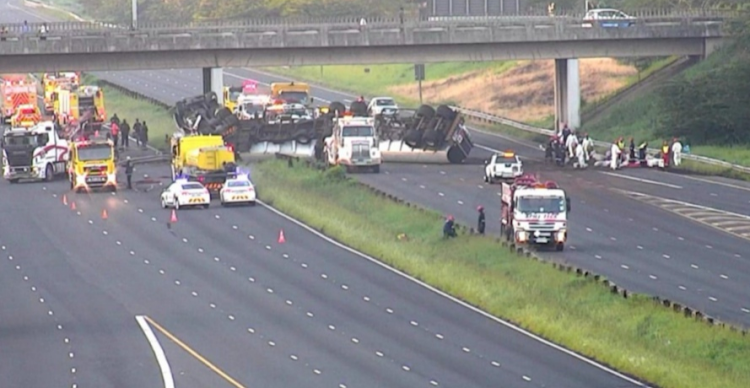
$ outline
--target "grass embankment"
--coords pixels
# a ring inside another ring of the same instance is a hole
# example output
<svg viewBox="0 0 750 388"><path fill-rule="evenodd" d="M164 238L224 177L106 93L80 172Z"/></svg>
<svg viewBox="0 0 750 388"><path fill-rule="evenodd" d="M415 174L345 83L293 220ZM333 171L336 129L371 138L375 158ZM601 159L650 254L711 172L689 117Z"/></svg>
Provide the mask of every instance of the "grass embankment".
<svg viewBox="0 0 750 388"><path fill-rule="evenodd" d="M126 119L132 125L137 117L142 121L146 121L149 128L149 144L154 147L161 149L165 149L165 135L171 135L175 130L175 123L172 117L167 110L163 108L150 103L144 100L140 100L127 95L118 89L105 85L103 87L105 98L105 109L109 117L116 113L120 119Z"/></svg>
<svg viewBox="0 0 750 388"><path fill-rule="evenodd" d="M387 263L497 316L509 319L532 331L577 351L666 388L745 388L750 386L750 339L739 334L685 318L657 305L644 295L626 299L610 293L603 287L590 280L557 270L548 265L511 255L490 239L466 235L447 242L441 239L442 216L435 212L425 212L398 204L377 195L355 182L344 178L339 168L322 172L302 167L288 168L286 162L270 161L254 166L253 176L261 191L262 199L283 211L325 232L329 236L383 260ZM396 236L402 233L408 235L408 241L398 240Z"/></svg>
<svg viewBox="0 0 750 388"><path fill-rule="evenodd" d="M408 95L393 95L389 88L400 85L416 84L415 77L414 65L408 64L365 65L302 66L296 67L282 67L264 68L263 70L295 79L311 82L338 90L356 94L364 93L371 97L376 96L392 96L401 104L407 106L416 106L419 102L419 96L415 93ZM453 63L445 63L429 64L425 66L425 82L444 79L454 76L477 71L488 70L502 71L512 66L513 62L457 62Z"/></svg>
<svg viewBox="0 0 750 388"><path fill-rule="evenodd" d="M590 133L593 137L604 141L614 139L620 136L629 137L634 137L639 141L648 140L653 147L658 147L663 139L658 139L655 133L661 113L658 104L659 98L658 94L659 90L656 88L635 99L627 101L612 108L607 116L603 117L593 125L589 126L584 125L584 130ZM690 149L693 154L709 157L745 166L750 166L750 146L705 146L692 144ZM689 78L711 71L721 64L729 60L734 54L730 48L718 51L703 61L685 70L681 76ZM705 167L701 165L700 170L706 170L717 171L726 169L711 166Z"/></svg>

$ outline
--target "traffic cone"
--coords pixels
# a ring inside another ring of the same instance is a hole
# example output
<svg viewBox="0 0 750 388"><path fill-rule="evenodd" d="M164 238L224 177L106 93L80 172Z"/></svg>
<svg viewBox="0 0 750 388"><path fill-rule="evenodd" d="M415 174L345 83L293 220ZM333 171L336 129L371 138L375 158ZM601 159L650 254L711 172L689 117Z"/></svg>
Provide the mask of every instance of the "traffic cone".
<svg viewBox="0 0 750 388"><path fill-rule="evenodd" d="M173 208L172 210L170 219L170 223L176 223L178 221L176 212Z"/></svg>
<svg viewBox="0 0 750 388"><path fill-rule="evenodd" d="M280 230L279 236L278 239L278 243L281 244L285 243L285 238L283 230Z"/></svg>
<svg viewBox="0 0 750 388"><path fill-rule="evenodd" d="M76 210L76 206L75 202L71 202L71 210Z"/></svg>
<svg viewBox="0 0 750 388"><path fill-rule="evenodd" d="M103 209L102 214L102 219L106 220L107 218L108 220L108 214L106 209Z"/></svg>
<svg viewBox="0 0 750 388"><path fill-rule="evenodd" d="M67 196L64 194L62 199L63 203L63 204L67 206L68 205Z"/></svg>

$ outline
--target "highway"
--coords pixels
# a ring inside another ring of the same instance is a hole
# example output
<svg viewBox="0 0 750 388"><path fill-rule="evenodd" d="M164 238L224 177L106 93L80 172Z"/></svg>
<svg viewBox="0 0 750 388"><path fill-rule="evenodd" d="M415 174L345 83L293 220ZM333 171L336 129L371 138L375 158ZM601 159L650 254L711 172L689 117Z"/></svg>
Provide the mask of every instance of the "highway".
<svg viewBox="0 0 750 388"><path fill-rule="evenodd" d="M471 387L503 387L612 388L639 386L637 382L439 294L371 260L347 250L266 207L180 210L177 222L169 227L170 211L159 208L159 185L146 192L71 194L65 181L11 185L4 181L0 183L1 211L6 221L0 224L0 295L4 295L0 313L0 379L15 386L130 387L158 386L171 387L410 387L426 386ZM167 165L137 167L136 174L168 178ZM278 232L285 231L286 244L277 243Z"/></svg>
<svg viewBox="0 0 750 388"><path fill-rule="evenodd" d="M747 326L750 322L750 308L746 286L750 280L750 264L746 254L750 232L750 203L746 197L750 187L745 183L721 178L684 176L652 170L622 170L614 172L605 170L563 171L539 164L544 155L535 144L475 131L472 138L479 146L472 151L473 159L489 158L492 150L513 149L527 159L527 171L539 172L542 178L554 180L562 184L574 200L570 230L570 243L566 252L547 254L552 258L574 264L607 276L618 284L634 291L656 295L689 305L717 318ZM472 225L476 222L476 205L486 206L490 233L499 232L499 186L488 186L482 182L482 165L385 165L381 175L359 175L360 179L388 192L456 216L459 221ZM101 73L95 75L171 104L183 97L201 94L200 70L165 70ZM675 200L735 214L728 219L689 219L677 213L629 199L611 188ZM238 85L245 79L253 79L265 84L285 78L247 69L226 69L225 84ZM337 101L350 102L356 96L319 87L312 93L320 102ZM718 229L740 227L736 235Z"/></svg>

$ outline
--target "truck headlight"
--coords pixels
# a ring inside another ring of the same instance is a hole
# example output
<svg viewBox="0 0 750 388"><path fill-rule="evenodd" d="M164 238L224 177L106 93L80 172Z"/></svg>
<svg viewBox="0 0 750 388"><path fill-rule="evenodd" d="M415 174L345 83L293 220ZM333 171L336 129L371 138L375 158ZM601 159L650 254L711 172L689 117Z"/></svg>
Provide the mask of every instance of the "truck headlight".
<svg viewBox="0 0 750 388"><path fill-rule="evenodd" d="M114 184L116 184L116 174L114 173L108 173L107 176L107 183Z"/></svg>
<svg viewBox="0 0 750 388"><path fill-rule="evenodd" d="M86 184L86 174L78 174L80 175L76 175L76 185L81 186L85 186Z"/></svg>
<svg viewBox="0 0 750 388"><path fill-rule="evenodd" d="M561 242L565 242L566 240L566 230L564 229L562 229L555 234L555 238L556 242L560 243Z"/></svg>
<svg viewBox="0 0 750 388"><path fill-rule="evenodd" d="M517 232L517 238L518 242L526 242L528 239L528 233L525 231L521 231Z"/></svg>

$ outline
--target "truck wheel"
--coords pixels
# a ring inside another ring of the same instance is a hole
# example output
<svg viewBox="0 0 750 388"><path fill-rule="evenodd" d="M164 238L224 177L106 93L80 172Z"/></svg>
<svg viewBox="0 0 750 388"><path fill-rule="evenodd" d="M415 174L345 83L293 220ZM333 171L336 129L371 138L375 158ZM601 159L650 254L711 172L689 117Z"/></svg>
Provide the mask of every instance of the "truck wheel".
<svg viewBox="0 0 750 388"><path fill-rule="evenodd" d="M417 116L425 118L430 119L434 117L436 113L434 109L431 106L427 105L423 105L418 108L418 109L416 113Z"/></svg>
<svg viewBox="0 0 750 388"><path fill-rule="evenodd" d="M556 251L563 251L564 249L564 243L560 243L556 244L556 248L555 246Z"/></svg>
<svg viewBox="0 0 750 388"><path fill-rule="evenodd" d="M45 171L45 179L47 182L51 182L54 178L54 170L51 164L47 164Z"/></svg>
<svg viewBox="0 0 750 388"><path fill-rule="evenodd" d="M455 113L449 106L445 105L439 105L436 111L436 115L441 118L452 121L454 119L455 119L456 114Z"/></svg>

